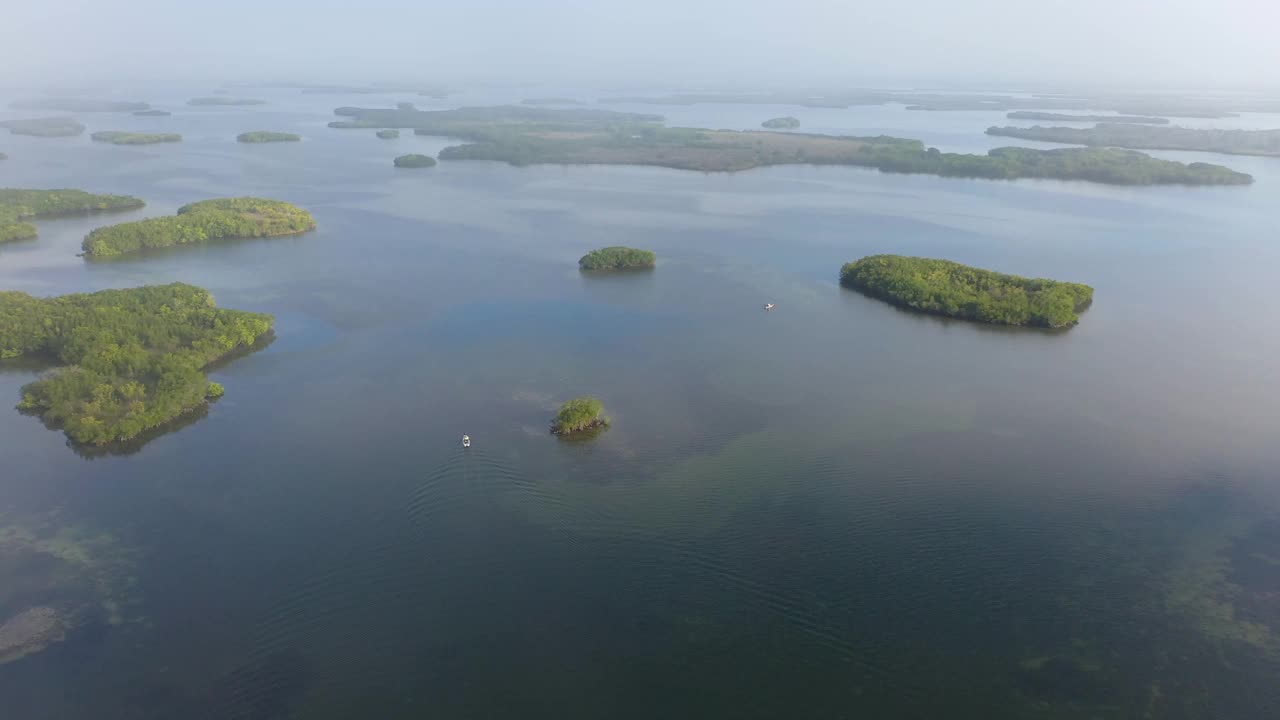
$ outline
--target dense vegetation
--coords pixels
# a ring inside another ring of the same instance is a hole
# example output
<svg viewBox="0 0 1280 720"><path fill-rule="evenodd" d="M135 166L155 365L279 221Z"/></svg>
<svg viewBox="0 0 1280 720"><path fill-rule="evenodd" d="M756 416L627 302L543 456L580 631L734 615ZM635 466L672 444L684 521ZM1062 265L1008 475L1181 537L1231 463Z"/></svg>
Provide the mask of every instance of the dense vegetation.
<svg viewBox="0 0 1280 720"><path fill-rule="evenodd" d="M1077 115L1046 112L1022 111L1015 111L1007 114L1008 119L1068 122L1107 122L1116 123L1161 125L1170 123L1168 119L1160 117L1115 115Z"/></svg>
<svg viewBox="0 0 1280 720"><path fill-rule="evenodd" d="M245 143L291 142L301 140L300 136L292 133L265 131L252 131L239 134L236 138L238 142Z"/></svg>
<svg viewBox="0 0 1280 720"><path fill-rule="evenodd" d="M1077 324L1079 312L1091 303L1093 290L1087 285L1041 279L1031 279L984 270L945 260L889 255L875 255L845 264L840 273L841 284L895 305L926 313L996 324L1061 328Z"/></svg>
<svg viewBox="0 0 1280 720"><path fill-rule="evenodd" d="M85 255L93 257L107 257L146 249L205 242L211 240L277 236L297 234L314 229L315 223L310 213L286 202L248 197L200 201L180 207L175 216L161 217L97 228L87 235L82 244Z"/></svg>
<svg viewBox="0 0 1280 720"><path fill-rule="evenodd" d="M156 109L152 109L148 110L135 111L132 115L146 117L157 117L170 116L172 113L168 111Z"/></svg>
<svg viewBox="0 0 1280 720"><path fill-rule="evenodd" d="M99 445L128 439L197 408L222 390L208 382L201 369L237 349L250 347L271 330L271 316L216 308L212 296L205 290L185 284L172 284L39 299L20 292L0 292L0 358L41 352L55 358L62 368L24 387L18 409L37 414L50 426L63 428L70 439L80 444Z"/></svg>
<svg viewBox="0 0 1280 720"><path fill-rule="evenodd" d="M99 131L91 134L91 139L98 142L106 142L119 145L135 145L179 142L183 139L179 133L143 133L120 131Z"/></svg>
<svg viewBox="0 0 1280 720"><path fill-rule="evenodd" d="M769 129L794 129L800 127L800 121L794 117L789 116L785 117L780 117L767 120L762 123L762 127Z"/></svg>
<svg viewBox="0 0 1280 720"><path fill-rule="evenodd" d="M148 103L142 102L114 101L68 98L49 98L14 102L9 106L13 109L20 110L43 110L63 112L126 112L145 111L150 107Z"/></svg>
<svg viewBox="0 0 1280 720"><path fill-rule="evenodd" d="M604 408L600 400L590 396L584 396L563 403L551 425L552 434L565 435L582 432L605 426L609 423L609 419L603 414Z"/></svg>
<svg viewBox="0 0 1280 720"><path fill-rule="evenodd" d="M535 106L544 105L578 105L583 104L579 101L571 98L561 97L536 97L522 100L522 104Z"/></svg>
<svg viewBox="0 0 1280 720"><path fill-rule="evenodd" d="M651 251L619 246L614 246L591 251L578 260L580 269L586 271L641 269L653 268L656 263L656 255Z"/></svg>
<svg viewBox="0 0 1280 720"><path fill-rule="evenodd" d="M1094 146L1200 151L1247 155L1280 156L1280 130L1202 129L1179 127L1149 127L1121 124L1098 124L1094 128L1044 127L992 127L987 129L987 134L1032 140Z"/></svg>
<svg viewBox="0 0 1280 720"><path fill-rule="evenodd" d="M229 96L211 96L209 97L200 97L189 100L187 104L191 106L250 106L266 104L266 101L258 99L227 97Z"/></svg>
<svg viewBox="0 0 1280 720"><path fill-rule="evenodd" d="M352 107L338 108L334 113L354 119L330 123L331 127L414 127L416 134L457 137L470 143L441 150L439 158L503 161L515 165L542 164L635 164L704 171L736 171L778 164L837 164L877 168L883 171L997 179L1044 178L1085 180L1116 184L1245 184L1253 178L1219 166L1158 160L1139 153L1099 149L1040 150L1001 147L984 155L942 153L916 140L887 137L851 137L790 133L672 128L662 125L658 116L584 109L555 109L504 106L439 111L366 110Z"/></svg>
<svg viewBox="0 0 1280 720"><path fill-rule="evenodd" d="M0 122L0 126L10 130L11 134L44 137L56 137L77 136L84 132L85 126L72 118L62 117L49 117L47 118L19 119Z"/></svg>
<svg viewBox="0 0 1280 720"><path fill-rule="evenodd" d="M397 102L397 109L405 111L412 111L416 110L416 105L412 102L406 101Z"/></svg>
<svg viewBox="0 0 1280 720"><path fill-rule="evenodd" d="M117 195L98 195L70 189L42 190L0 189L0 242L33 238L37 235L36 228L24 220L109 211L136 209L144 206L144 201L134 197Z"/></svg>
<svg viewBox="0 0 1280 720"><path fill-rule="evenodd" d="M376 134L378 138L385 139L394 139L400 136L399 130L393 129L384 129L382 130L378 130Z"/></svg>
<svg viewBox="0 0 1280 720"><path fill-rule="evenodd" d="M1036 178L1089 181L1123 185L1237 185L1253 183L1253 176L1218 165L1199 163L1184 163L1153 158L1140 152L1102 148L1077 148L1042 150L1014 147L992 149L986 156L938 152L934 147L926 151L912 151L897 147L877 147L872 150L873 162L866 163L887 172L926 173L946 176L997 179Z"/></svg>
<svg viewBox="0 0 1280 720"><path fill-rule="evenodd" d="M393 162L395 167L402 168L419 168L436 166L437 162L434 157L420 154L406 154L395 158Z"/></svg>
<svg viewBox="0 0 1280 720"><path fill-rule="evenodd" d="M0 152L0 160L3 160L8 158L7 154Z"/></svg>

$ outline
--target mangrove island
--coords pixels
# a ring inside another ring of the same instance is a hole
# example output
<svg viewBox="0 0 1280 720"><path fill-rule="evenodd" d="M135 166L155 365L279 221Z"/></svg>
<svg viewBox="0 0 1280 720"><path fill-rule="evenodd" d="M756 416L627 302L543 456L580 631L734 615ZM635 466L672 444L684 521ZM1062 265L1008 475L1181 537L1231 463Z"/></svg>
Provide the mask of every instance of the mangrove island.
<svg viewBox="0 0 1280 720"><path fill-rule="evenodd" d="M177 142L182 141L182 135L175 133L143 133L120 131L99 131L91 134L91 140L99 142L105 142L120 145L138 145Z"/></svg>
<svg viewBox="0 0 1280 720"><path fill-rule="evenodd" d="M1078 313L1092 302L1093 289L1088 285L1042 279L1030 279L967 266L947 260L891 255L874 255L846 264L841 268L840 281L842 285L897 306L920 312L993 324L1064 328L1078 323Z"/></svg>
<svg viewBox="0 0 1280 720"><path fill-rule="evenodd" d="M61 428L74 443L99 446L129 439L205 405L210 396L218 393L204 375L203 368L235 351L248 348L271 331L272 319L269 315L216 308L212 294L200 288L176 282L168 285L38 298L17 291L0 292L0 358L42 353L55 359L61 368L23 387L18 409L39 416L50 428Z"/></svg>
<svg viewBox="0 0 1280 720"><path fill-rule="evenodd" d="M436 166L437 162L433 157L420 154L406 154L395 158L393 162L394 166L398 168L419 168Z"/></svg>
<svg viewBox="0 0 1280 720"><path fill-rule="evenodd" d="M583 396L563 403L551 425L551 433L558 435L570 435L589 431L604 427L609 424L609 419L603 414L604 408L601 401L591 396Z"/></svg>
<svg viewBox="0 0 1280 720"><path fill-rule="evenodd" d="M293 142L301 140L301 136L291 133L267 131L252 131L239 134L236 139L240 143Z"/></svg>
<svg viewBox="0 0 1280 720"><path fill-rule="evenodd" d="M1067 122L1109 122L1116 123L1161 125L1170 123L1168 119L1160 117L1121 115L1076 115L1047 112L1025 111L1013 111L1006 115L1010 119Z"/></svg>
<svg viewBox="0 0 1280 720"><path fill-rule="evenodd" d="M132 115L144 117L159 117L170 116L173 114L168 111L156 109L152 109L148 110L135 111Z"/></svg>
<svg viewBox="0 0 1280 720"><path fill-rule="evenodd" d="M0 243L37 237L37 229L25 220L142 208L145 204L142 200L132 196L92 194L78 190L66 189L44 190L0 189Z"/></svg>
<svg viewBox="0 0 1280 720"><path fill-rule="evenodd" d="M265 105L266 101L258 99L229 97L225 96L196 97L186 102L190 106L246 106Z"/></svg>
<svg viewBox="0 0 1280 720"><path fill-rule="evenodd" d="M46 118L19 119L0 122L0 126L9 130L11 134L41 137L60 137L77 136L85 132L85 126L72 118L64 117L50 117Z"/></svg>
<svg viewBox="0 0 1280 720"><path fill-rule="evenodd" d="M381 139L394 139L400 136L399 130L393 129L384 129L376 131L376 136Z"/></svg>
<svg viewBox="0 0 1280 720"><path fill-rule="evenodd" d="M10 108L17 110L35 110L65 112L133 112L146 110L151 106L144 102L112 101L88 99L64 98L48 98L42 99L19 101L11 103Z"/></svg>
<svg viewBox="0 0 1280 720"><path fill-rule="evenodd" d="M650 269L656 266L656 254L651 251L619 246L614 246L593 250L579 259L579 269L585 271L628 270L635 269Z"/></svg>
<svg viewBox="0 0 1280 720"><path fill-rule="evenodd" d="M208 200L189 204L179 208L175 216L153 218L98 228L90 232L82 241L84 256L96 258L115 256L147 249L161 248L217 240L294 235L313 230L316 224L310 213L287 202L249 197Z"/></svg>
<svg viewBox="0 0 1280 720"><path fill-rule="evenodd" d="M1095 146L1172 150L1199 151L1243 155L1280 156L1280 129L1260 130L1157 127L1104 123L1088 129L1063 127L990 127L985 134L1031 140Z"/></svg>
<svg viewBox="0 0 1280 720"><path fill-rule="evenodd" d="M918 141L886 136L866 137L665 127L658 116L591 109L557 109L514 106L501 106L440 111L406 111L390 109L338 108L335 113L352 119L330 122L333 128L413 128L416 134L461 138L469 143L445 148L438 154L441 160L471 159L501 161L518 166L537 164L573 164L648 165L698 171L739 171L768 165L795 164L853 165L891 172L992 179L1044 178L1130 185L1171 184L1200 185L1248 184L1254 178L1221 166L1160 160L1141 153L1100 148L1040 150L1013 147L999 148L982 155L941 152Z"/></svg>
<svg viewBox="0 0 1280 720"><path fill-rule="evenodd" d="M800 120L794 117L788 116L784 117L773 118L765 121L760 125L767 129L794 129L800 127Z"/></svg>

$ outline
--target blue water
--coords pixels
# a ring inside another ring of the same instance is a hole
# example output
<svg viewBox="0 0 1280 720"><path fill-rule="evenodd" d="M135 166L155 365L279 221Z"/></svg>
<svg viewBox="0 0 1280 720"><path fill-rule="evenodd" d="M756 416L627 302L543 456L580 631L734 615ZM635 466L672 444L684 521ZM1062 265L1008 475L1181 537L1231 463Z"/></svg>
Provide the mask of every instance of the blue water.
<svg viewBox="0 0 1280 720"><path fill-rule="evenodd" d="M0 287L44 295L181 280L211 289L221 305L275 314L276 341L209 373L228 393L206 415L125 452L85 459L34 418L0 411L0 526L28 534L0 534L0 546L57 555L67 576L45 586L41 568L0 564L0 623L66 583L94 608L59 644L0 668L0 697L12 718L682 717L1265 718L1277 715L1277 474L1280 428L1274 207L1280 202L1280 160L1161 152L1162 157L1223 163L1258 177L1248 188L1123 188L1043 181L998 182L891 175L856 168L778 167L724 175L624 167L529 167L453 161L419 172L392 168L395 154L439 151L450 140L326 129L332 107L414 101L427 108L520 99L492 90L436 101L406 96L313 96L286 90L236 90L272 101L258 108L187 109L182 103L203 88L138 94L176 113L167 118L82 114L89 128L181 131L184 143L136 148L0 135L0 187L65 187L140 195L149 206L121 216L42 221L39 240L0 248ZM936 256L1019 274L1088 282L1097 292L1079 327L1057 334L991 328L908 314L837 287L840 264L879 251ZM107 222L166 214L192 200L251 193L308 207L320 229L300 237L211 245L92 265L74 255L85 232ZM795 114L809 131L916 136L949 151L981 151L1009 141L981 135L1002 113L700 105L611 107L665 113L672 124L748 128L773 115ZM603 399L615 424L590 442L560 442L545 431L558 402L588 392ZM583 251L614 243L654 249L661 260L653 273L588 278L575 269ZM0 399L13 403L38 367L0 365ZM300 132L303 143L244 146L233 136L254 129Z"/></svg>

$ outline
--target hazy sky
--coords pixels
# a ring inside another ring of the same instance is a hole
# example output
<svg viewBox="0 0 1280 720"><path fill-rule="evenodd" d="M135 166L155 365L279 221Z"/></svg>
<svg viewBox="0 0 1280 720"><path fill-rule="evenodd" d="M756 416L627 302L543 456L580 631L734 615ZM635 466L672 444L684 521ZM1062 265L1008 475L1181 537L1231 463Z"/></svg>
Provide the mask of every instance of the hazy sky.
<svg viewBox="0 0 1280 720"><path fill-rule="evenodd" d="M1280 0L717 0L368 0L361 2L326 0L13 0L0 19L0 82L11 85L96 83L115 72L135 80L288 78L349 82L398 80L459 82L476 79L633 84L763 83L817 84L834 81L857 84L981 82L1151 84L1170 86L1280 86Z"/></svg>

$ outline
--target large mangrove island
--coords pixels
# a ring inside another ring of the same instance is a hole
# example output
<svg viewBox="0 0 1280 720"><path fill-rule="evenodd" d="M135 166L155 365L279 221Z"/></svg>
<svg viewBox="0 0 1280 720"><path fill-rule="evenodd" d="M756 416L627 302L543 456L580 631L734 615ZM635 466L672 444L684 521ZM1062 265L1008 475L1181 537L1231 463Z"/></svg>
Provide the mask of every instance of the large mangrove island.
<svg viewBox="0 0 1280 720"><path fill-rule="evenodd" d="M0 121L0 127L8 129L11 134L41 137L60 137L77 136L85 132L85 126L72 118L64 117L49 117L45 118L20 119L4 121Z"/></svg>
<svg viewBox="0 0 1280 720"><path fill-rule="evenodd" d="M579 270L588 271L651 269L656 265L656 256L654 252L621 246L612 246L591 251L579 259Z"/></svg>
<svg viewBox="0 0 1280 720"><path fill-rule="evenodd" d="M436 111L409 111L393 109L338 108L335 113L352 119L330 122L330 128L413 128L416 134L461 138L469 143L446 148L438 154L442 160L470 159L502 161L513 165L550 164L652 165L678 169L709 171L739 171L763 166L787 164L824 164L861 166L892 172L993 179L1045 178L1131 185L1167 184L1210 185L1251 183L1252 177L1221 166L1160 160L1140 153L1102 148L1039 150L1013 147L999 148L982 155L941 152L917 140L881 136L871 137L835 136L785 132L716 130L666 127L659 116L588 109L556 109L516 106L503 106Z"/></svg>
<svg viewBox="0 0 1280 720"><path fill-rule="evenodd" d="M551 433L559 435L571 435L598 429L607 426L610 422L608 417L604 415L604 408L601 401L591 396L583 396L566 402L562 404L551 425Z"/></svg>
<svg viewBox="0 0 1280 720"><path fill-rule="evenodd" d="M5 188L0 190L0 243L37 237L37 229L26 220L112 211L136 209L144 206L144 202L136 197L104 194L94 194L72 189L34 190Z"/></svg>
<svg viewBox="0 0 1280 720"><path fill-rule="evenodd" d="M1078 323L1078 313L1092 302L1093 289L1088 285L1042 279L1032 279L976 268L945 260L893 255L875 255L845 264L840 271L840 284L894 305L920 312L993 324L1064 328Z"/></svg>
<svg viewBox="0 0 1280 720"><path fill-rule="evenodd" d="M991 127L986 130L987 135L1012 137L1029 140L1096 146L1214 152L1228 154L1272 156L1280 156L1280 129L1259 130L1137 126L1133 125L1104 123L1091 128L1050 127L1036 126L1030 128L1016 127Z"/></svg>
<svg viewBox="0 0 1280 720"><path fill-rule="evenodd" d="M139 145L178 142L182 142L182 135L175 133L144 133L121 131L99 131L91 134L91 139L98 142L105 142L118 145Z"/></svg>
<svg viewBox="0 0 1280 720"><path fill-rule="evenodd" d="M190 106L253 106L266 104L265 100L246 98L239 98L224 96L210 96L208 97L200 97L191 99L186 103Z"/></svg>
<svg viewBox="0 0 1280 720"><path fill-rule="evenodd" d="M268 315L217 308L210 292L185 284L176 284L38 298L19 292L0 292L0 359L37 354L53 358L61 368L23 387L18 409L37 415L50 427L63 429L70 440L83 445L101 445L130 439L205 405L210 396L220 394L202 373L205 366L239 349L248 348L269 333L273 319Z"/></svg>
<svg viewBox="0 0 1280 720"><path fill-rule="evenodd" d="M90 232L83 241L82 248L86 256L95 258L115 256L140 250L198 243L215 240L293 235L315 229L315 223L310 213L287 202L249 197L200 201L180 207L175 216L153 218L98 228Z"/></svg>
<svg viewBox="0 0 1280 720"><path fill-rule="evenodd" d="M236 139L241 143L295 142L301 140L301 136L293 133L266 131L252 131L239 134Z"/></svg>
<svg viewBox="0 0 1280 720"><path fill-rule="evenodd" d="M1169 124L1169 120L1163 117L1120 115L1080 115L1032 111L1014 111L1006 115L1010 119L1067 122L1105 122L1135 124L1147 124L1158 125Z"/></svg>

